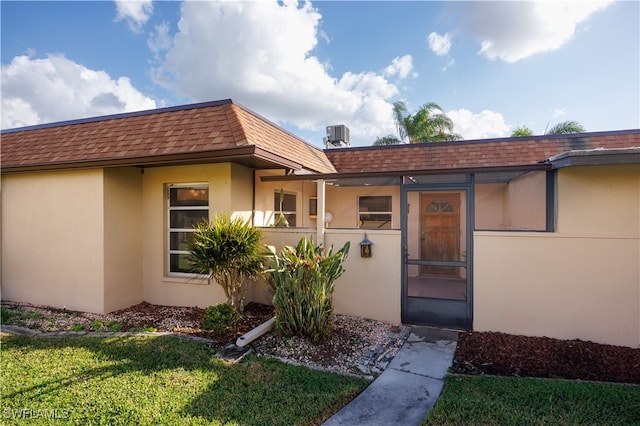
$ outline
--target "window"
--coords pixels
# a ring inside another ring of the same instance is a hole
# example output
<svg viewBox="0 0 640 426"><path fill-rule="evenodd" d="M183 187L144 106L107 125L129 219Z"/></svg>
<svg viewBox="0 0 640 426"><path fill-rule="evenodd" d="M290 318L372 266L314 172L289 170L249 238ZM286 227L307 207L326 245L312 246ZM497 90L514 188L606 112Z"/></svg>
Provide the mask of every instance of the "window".
<svg viewBox="0 0 640 426"><path fill-rule="evenodd" d="M169 273L189 273L190 269L189 254L190 256L189 245L192 240L195 226L201 221L209 218L209 195L208 184L194 184L192 185L172 185L168 187L168 220L169 228L168 232L169 248Z"/></svg>
<svg viewBox="0 0 640 426"><path fill-rule="evenodd" d="M434 200L429 204L427 208L427 212L431 213L442 212L453 212L454 210L452 205L446 200Z"/></svg>
<svg viewBox="0 0 640 426"><path fill-rule="evenodd" d="M310 197L309 200L309 218L316 219L317 217L317 197Z"/></svg>
<svg viewBox="0 0 640 426"><path fill-rule="evenodd" d="M286 193L282 191L274 192L274 226L284 227L285 226L296 227L296 194L292 193Z"/></svg>
<svg viewBox="0 0 640 426"><path fill-rule="evenodd" d="M391 228L392 212L392 196L360 196L358 199L358 207L359 227L367 229L387 229Z"/></svg>

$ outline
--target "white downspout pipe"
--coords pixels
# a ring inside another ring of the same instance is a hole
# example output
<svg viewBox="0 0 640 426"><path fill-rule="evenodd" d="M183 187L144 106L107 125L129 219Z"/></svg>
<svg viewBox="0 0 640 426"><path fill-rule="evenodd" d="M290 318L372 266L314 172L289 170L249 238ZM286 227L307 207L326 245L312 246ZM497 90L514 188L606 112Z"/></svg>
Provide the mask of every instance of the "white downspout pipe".
<svg viewBox="0 0 640 426"><path fill-rule="evenodd" d="M250 331L239 337L236 342L236 346L243 347L248 344L270 331L274 327L275 321L275 317L267 321Z"/></svg>

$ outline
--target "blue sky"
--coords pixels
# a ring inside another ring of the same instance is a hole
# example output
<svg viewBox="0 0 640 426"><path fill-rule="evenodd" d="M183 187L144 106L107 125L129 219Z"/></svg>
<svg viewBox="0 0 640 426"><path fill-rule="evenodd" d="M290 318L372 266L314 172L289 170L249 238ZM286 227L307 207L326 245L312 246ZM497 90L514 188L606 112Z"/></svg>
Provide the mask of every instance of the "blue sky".
<svg viewBox="0 0 640 426"><path fill-rule="evenodd" d="M505 137L516 127L524 124L540 135L547 126L566 120L578 120L589 132L640 128L640 1L502 2L364 1L280 2L260 1L130 2L15 2L3 0L0 4L1 19L2 105L2 129L168 106L230 98L321 147L326 125L347 124L354 146L370 145L377 137L395 133L390 105L401 99L412 112L425 102L437 102L454 122L455 130L466 139Z"/></svg>

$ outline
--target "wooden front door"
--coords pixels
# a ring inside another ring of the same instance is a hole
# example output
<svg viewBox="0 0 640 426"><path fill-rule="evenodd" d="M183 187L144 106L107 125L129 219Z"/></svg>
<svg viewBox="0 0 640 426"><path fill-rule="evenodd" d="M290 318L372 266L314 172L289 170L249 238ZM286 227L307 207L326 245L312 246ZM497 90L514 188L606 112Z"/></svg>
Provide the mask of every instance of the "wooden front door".
<svg viewBox="0 0 640 426"><path fill-rule="evenodd" d="M421 259L431 261L460 261L460 193L446 193L422 193L420 198L421 244ZM421 266L421 274L426 275L459 276L459 268L446 266Z"/></svg>

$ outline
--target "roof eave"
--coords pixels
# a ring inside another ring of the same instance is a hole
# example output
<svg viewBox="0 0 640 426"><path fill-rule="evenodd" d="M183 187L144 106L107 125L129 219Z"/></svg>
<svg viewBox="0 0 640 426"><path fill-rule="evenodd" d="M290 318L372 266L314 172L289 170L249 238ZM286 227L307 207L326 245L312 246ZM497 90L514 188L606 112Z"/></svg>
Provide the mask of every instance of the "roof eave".
<svg viewBox="0 0 640 426"><path fill-rule="evenodd" d="M255 168L281 168L298 170L303 168L301 164L269 152L253 145L248 145L235 148L220 150L189 152L172 154L92 160L26 165L2 165L2 174L9 174L34 172L122 167L155 167L212 163L229 162L250 165L255 165Z"/></svg>
<svg viewBox="0 0 640 426"><path fill-rule="evenodd" d="M567 151L552 157L548 160L555 169L573 166L606 165L640 164L640 147L631 147L629 148L621 148L582 150Z"/></svg>
<svg viewBox="0 0 640 426"><path fill-rule="evenodd" d="M261 176L261 181L266 182L289 181L312 180L327 180L344 179L363 178L386 177L416 176L423 175L452 174L458 174L486 172L525 171L543 171L552 169L552 164L546 163L542 163L502 166L472 167L459 168L399 170L395 171L379 171L338 173L323 173L300 175L272 176Z"/></svg>

